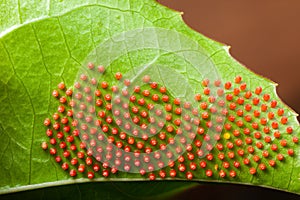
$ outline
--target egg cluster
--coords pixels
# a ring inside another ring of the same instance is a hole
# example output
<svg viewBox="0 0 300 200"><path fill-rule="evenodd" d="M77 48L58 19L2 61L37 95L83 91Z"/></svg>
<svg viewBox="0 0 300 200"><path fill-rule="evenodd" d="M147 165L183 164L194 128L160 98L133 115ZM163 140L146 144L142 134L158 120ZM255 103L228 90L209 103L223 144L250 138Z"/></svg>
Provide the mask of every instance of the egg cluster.
<svg viewBox="0 0 300 200"><path fill-rule="evenodd" d="M276 167L276 163L284 161L286 157L295 156L294 148L298 143L298 138L294 133L293 127L289 125L289 118L284 108L259 86L254 91L250 90L240 76L236 76L233 82L222 82L218 80L202 80L202 86L203 90L194 95L194 99L189 102L173 96L162 83L155 82L155 78L148 74L142 77L143 85L136 85L129 79L124 78L120 72L114 74L115 82L105 80L106 71L103 66L96 67L90 62L87 69L102 75L99 80L88 73L80 75L79 81L74 84L73 89L67 88L64 83L59 83L57 89L52 92L52 96L59 101L59 106L51 118L46 118L43 124L47 127L46 134L49 138L41 145L43 149L53 155L56 162L73 177L80 173L89 178L100 177L109 177L113 174L122 177L124 173L133 172L139 173L141 177L147 177L151 180L169 178L203 179L210 178L233 178L238 176L242 170L248 169L248 173L255 175L258 170L264 171Z"/></svg>

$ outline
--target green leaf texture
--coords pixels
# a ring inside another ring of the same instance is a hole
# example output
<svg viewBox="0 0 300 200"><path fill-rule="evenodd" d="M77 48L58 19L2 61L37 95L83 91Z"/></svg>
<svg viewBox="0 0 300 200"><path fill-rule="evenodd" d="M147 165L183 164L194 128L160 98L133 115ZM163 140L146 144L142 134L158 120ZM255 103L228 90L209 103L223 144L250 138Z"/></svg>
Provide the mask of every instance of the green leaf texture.
<svg viewBox="0 0 300 200"><path fill-rule="evenodd" d="M41 149L41 143L47 139L43 123L44 119L51 116L55 111L57 104L51 95L59 82L64 81L68 87L72 86L79 70L86 61L91 52L97 48L99 44L111 39L115 36L133 30L145 30L151 28L163 29L179 33L195 43L201 49L201 53L215 66L221 80L233 81L237 75L242 76L247 88L253 91L259 86L263 87L265 93L270 93L271 99L278 100L278 106L284 108L290 126L294 128L293 135L285 134L285 129L281 131L287 141L291 141L292 136L299 136L299 126L296 118L296 114L281 102L276 93L276 84L248 70L229 55L228 47L212 40L190 29L183 21L180 13L168 9L151 0L95 0L83 1L61 0L27 1L17 1L1 2L0 9L1 22L0 27L0 114L0 164L2 171L0 175L0 193L5 193L65 184L92 182L87 179L70 178L69 174L62 170L52 157ZM296 144L288 144L295 152L295 156L289 156L285 153L285 161L277 162L277 166L266 171L251 175L246 167L240 169L238 178L223 179L217 176L210 178L203 176L194 180L202 181L225 182L260 185L300 194L300 147ZM132 52L127 52L111 64L112 74L118 71L125 73L140 65L152 62L158 51L152 51L145 47ZM174 70L182 75L187 82L196 91L202 90L201 82L205 74L201 77L195 76L194 69L184 60L176 58L176 54L171 54L155 61L160 65L174 65ZM184 184L165 181L153 186L164 184L164 189L159 189L156 193L162 193L179 190L183 187L193 187L196 183ZM100 181L127 180L148 180L128 173L110 180L100 179ZM170 49L174 48L180 51L185 49L185 43L176 43L177 39L171 34L167 40L175 43L169 43ZM111 190L94 183L88 183L102 194L103 190ZM160 37L157 41L158 46L162 47L159 52L169 48ZM126 188L127 183L110 183ZM142 192L148 194L147 189L142 189L136 193ZM109 195L116 195L113 190ZM138 188L141 183L135 183Z"/></svg>

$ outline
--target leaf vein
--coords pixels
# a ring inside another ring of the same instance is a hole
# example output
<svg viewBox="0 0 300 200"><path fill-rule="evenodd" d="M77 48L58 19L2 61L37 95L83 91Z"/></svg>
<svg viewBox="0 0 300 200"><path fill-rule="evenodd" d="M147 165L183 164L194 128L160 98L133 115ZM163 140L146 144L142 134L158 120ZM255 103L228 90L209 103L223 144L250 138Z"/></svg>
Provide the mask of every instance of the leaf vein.
<svg viewBox="0 0 300 200"><path fill-rule="evenodd" d="M8 56L10 62L12 66L15 76L17 77L24 88L24 90L29 99L30 104L32 108L33 113L33 117L31 125L32 129L31 136L30 153L29 158L30 159L29 164L29 170L28 177L29 185L31 182L31 176L32 158L32 149L34 136L34 132L35 116L35 111L32 99L27 88L26 88L24 83L22 79L20 78L16 72L14 63L13 62L9 52L6 47L4 43L2 42L4 48ZM9 102L9 103L11 106L13 108L10 101Z"/></svg>

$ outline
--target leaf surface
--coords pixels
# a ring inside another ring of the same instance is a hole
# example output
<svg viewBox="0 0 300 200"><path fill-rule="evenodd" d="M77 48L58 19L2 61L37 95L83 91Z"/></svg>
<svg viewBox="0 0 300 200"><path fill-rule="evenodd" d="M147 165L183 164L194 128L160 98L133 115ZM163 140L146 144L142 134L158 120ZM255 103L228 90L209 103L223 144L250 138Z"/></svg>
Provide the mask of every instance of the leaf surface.
<svg viewBox="0 0 300 200"><path fill-rule="evenodd" d="M293 136L298 136L299 128L295 113L285 106L279 99L275 91L276 84L251 72L231 57L228 52L228 47L211 40L192 30L184 24L179 13L170 10L151 0L143 1L91 1L54 1L48 0L40 3L10 1L1 5L0 46L0 91L1 114L0 123L0 138L1 166L4 172L0 174L0 184L1 194L21 190L25 185L32 189L42 187L44 183L49 185L89 182L89 179L72 179L50 155L45 153L40 147L41 143L47 139L43 123L44 119L52 115L57 108L57 101L50 95L59 82L63 81L68 87L72 86L82 66L89 60L93 62L103 62L103 58L92 55L95 49L105 52L101 55L106 58L110 68L107 80L112 82L114 74L119 71L125 74L131 71L136 74L135 67L145 65L154 62L158 66L168 66L179 75L161 76L161 80L176 80L179 76L191 87L194 93L203 90L202 80L207 77L217 77L224 81L233 81L237 75L242 76L249 90L254 91L260 85L265 93L270 94L270 99L278 101L278 107L284 108L289 124L294 130L292 135L287 134L285 125L280 130L283 138L288 141L288 147L294 150L295 156L288 156L285 148L279 146L279 151L283 152L285 158L283 162L277 162L276 168L270 168L265 172L258 171L256 175L249 174L249 167L243 166L239 169L237 178L221 179L217 174L210 178L205 177L204 170L197 169L195 180L221 182L231 182L260 185L296 193L300 191L300 177L299 149L298 145L291 142ZM140 39L138 44L130 43L120 46L122 50L134 49L114 57L108 49L98 47L108 47L105 42L119 44L115 39L121 37L123 33L134 33L135 29L145 34ZM136 174L121 173L111 180L148 180ZM167 88L174 88L175 95L189 98L186 89L173 81ZM165 191L175 190L176 184L170 185L163 181L166 185ZM150 35L151 40L148 44L146 36L154 29L157 37ZM200 61L208 65L204 70L198 67ZM223 165L220 161L212 162L210 167L214 168L216 164ZM185 175L181 174L177 178L185 180ZM160 70L152 70L153 75ZM257 169L258 165L254 162L253 166ZM108 181L100 177L99 181ZM218 151L213 153L217 157ZM267 143L265 148L270 147Z"/></svg>

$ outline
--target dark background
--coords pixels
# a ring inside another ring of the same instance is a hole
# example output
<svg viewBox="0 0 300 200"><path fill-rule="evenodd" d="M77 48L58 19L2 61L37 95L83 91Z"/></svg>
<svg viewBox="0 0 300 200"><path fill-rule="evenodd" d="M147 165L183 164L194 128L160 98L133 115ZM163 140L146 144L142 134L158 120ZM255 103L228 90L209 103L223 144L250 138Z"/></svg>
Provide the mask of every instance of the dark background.
<svg viewBox="0 0 300 200"><path fill-rule="evenodd" d="M300 0L250 0L246 1L236 0L157 0L162 4L173 9L184 12L183 18L186 23L195 30L213 39L231 46L231 54L239 61L253 71L266 77L279 84L277 90L279 95L285 103L300 114L300 86L299 82L300 68ZM255 200L264 199L281 199L285 200L294 199L300 199L299 196L277 191L255 187L236 186L226 185L203 185L188 191L177 198L194 199L220 199L224 200L247 199Z"/></svg>

